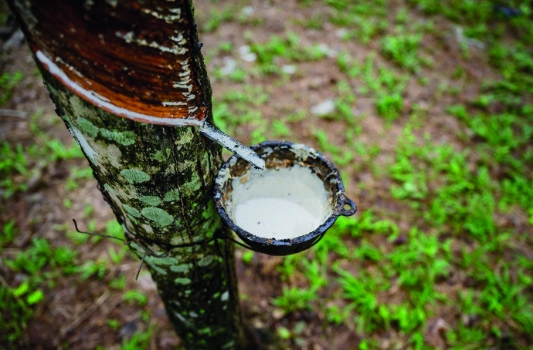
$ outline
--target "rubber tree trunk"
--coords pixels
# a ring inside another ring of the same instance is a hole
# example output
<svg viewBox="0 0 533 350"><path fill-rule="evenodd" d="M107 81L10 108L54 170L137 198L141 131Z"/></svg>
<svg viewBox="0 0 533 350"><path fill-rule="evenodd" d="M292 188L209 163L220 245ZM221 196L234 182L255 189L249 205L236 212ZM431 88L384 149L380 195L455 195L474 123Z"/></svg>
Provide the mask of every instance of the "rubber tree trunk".
<svg viewBox="0 0 533 350"><path fill-rule="evenodd" d="M105 1L101 0L9 0L10 5L19 20L59 115L82 149L92 168L100 189L123 228L130 247L144 261L156 283L170 320L187 349L233 349L246 347L236 283L233 245L224 240L212 240L213 235L224 228L211 200L213 180L222 160L220 147L201 135L196 125L205 120L211 121L211 91L198 41L191 2L186 0ZM175 120L174 126L156 125L152 123L165 124L164 118Z"/></svg>

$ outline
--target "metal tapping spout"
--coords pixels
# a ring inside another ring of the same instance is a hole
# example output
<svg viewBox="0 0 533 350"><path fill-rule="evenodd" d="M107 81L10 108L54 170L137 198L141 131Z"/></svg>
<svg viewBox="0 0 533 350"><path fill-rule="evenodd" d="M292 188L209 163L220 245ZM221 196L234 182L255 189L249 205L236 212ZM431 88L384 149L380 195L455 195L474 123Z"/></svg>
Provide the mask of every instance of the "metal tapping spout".
<svg viewBox="0 0 533 350"><path fill-rule="evenodd" d="M251 148L240 143L236 140L230 136L226 134L219 129L205 121L200 128L200 132L207 137L223 146L232 152L236 154L250 163L257 168L261 169L265 169L265 161Z"/></svg>

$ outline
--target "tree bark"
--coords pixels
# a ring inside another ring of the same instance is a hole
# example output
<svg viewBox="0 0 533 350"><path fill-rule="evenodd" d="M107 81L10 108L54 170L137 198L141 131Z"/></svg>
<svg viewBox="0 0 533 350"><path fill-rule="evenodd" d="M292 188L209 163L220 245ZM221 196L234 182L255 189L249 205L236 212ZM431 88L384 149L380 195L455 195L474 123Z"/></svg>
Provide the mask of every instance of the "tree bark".
<svg viewBox="0 0 533 350"><path fill-rule="evenodd" d="M199 48L191 1L185 0L171 1L155 0L145 1L63 0L43 1L9 0L10 5L19 20L59 115L82 149L92 168L100 190L124 229L126 239L133 251L144 260L155 281L171 322L187 349L236 349L246 347L237 289L233 244L225 240L212 240L216 232L224 228L212 202L212 184L222 160L220 147L202 136L196 125L196 121L211 120L211 90ZM171 118L179 121L172 126L138 123L136 116L154 117L153 123L164 124L159 118Z"/></svg>

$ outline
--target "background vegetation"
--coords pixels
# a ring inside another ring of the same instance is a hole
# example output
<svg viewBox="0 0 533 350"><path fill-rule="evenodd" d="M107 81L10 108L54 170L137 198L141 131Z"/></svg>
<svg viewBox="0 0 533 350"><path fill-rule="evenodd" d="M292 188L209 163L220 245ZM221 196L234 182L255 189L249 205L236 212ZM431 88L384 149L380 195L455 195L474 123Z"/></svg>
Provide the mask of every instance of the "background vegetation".
<svg viewBox="0 0 533 350"><path fill-rule="evenodd" d="M533 341L533 8L528 1L385 0L367 1L233 1L196 1L196 13L214 90L214 113L218 126L245 142L256 143L266 139L283 139L310 144L328 156L341 170L349 194L361 208L355 217L341 218L320 243L309 251L281 259L238 250L240 287L246 316L255 327L274 330L290 348L411 349L526 349ZM34 83L40 79L31 63L18 67L8 49L1 55L0 106L4 115L0 121L0 225L0 342L11 349L48 341L66 347L91 347L79 341L86 331L110 335L99 339L101 348L162 348L179 343L149 324L158 314L156 296L132 282L136 265L124 246L74 233L69 217L81 219L88 230L120 237L122 231L99 198L79 148L69 140L49 104L29 106L16 97L43 88ZM41 339L32 334L57 308L55 295L71 288L96 291L70 303L72 314L57 334ZM101 311L84 315L75 304L102 307ZM136 328L128 331L126 315L136 315ZM9 17L3 5L2 26L9 26ZM124 306L103 307L112 299ZM27 112L22 117L12 110ZM94 328L81 327L82 321Z"/></svg>

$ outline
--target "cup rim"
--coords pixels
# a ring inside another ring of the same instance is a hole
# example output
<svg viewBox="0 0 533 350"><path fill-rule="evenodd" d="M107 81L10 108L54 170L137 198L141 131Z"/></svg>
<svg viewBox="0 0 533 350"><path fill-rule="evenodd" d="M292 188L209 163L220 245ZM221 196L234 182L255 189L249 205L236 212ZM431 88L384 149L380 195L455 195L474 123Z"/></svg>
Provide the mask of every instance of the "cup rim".
<svg viewBox="0 0 533 350"><path fill-rule="evenodd" d="M222 166L219 171L215 180L214 191L214 199L217 211L226 225L239 236L239 238L247 244L255 251L273 255L288 255L302 251L314 245L323 237L326 232L335 222L340 215L347 216L353 215L356 212L357 208L354 202L346 197L344 193L344 186L338 170L326 157L312 147L287 141L268 140L250 147L256 151L265 149L270 147L274 149L282 147L303 149L309 154L305 159L312 155L313 162L321 162L331 171L321 182L332 176L335 178L330 181L335 181L336 192L330 194L334 198L335 204L330 215L326 218L320 226L310 232L294 238L286 238L282 239L261 237L249 232L238 226L228 214L225 208L224 201L224 197L222 191L224 186L231 177L228 172L241 158L236 155L231 156Z"/></svg>

